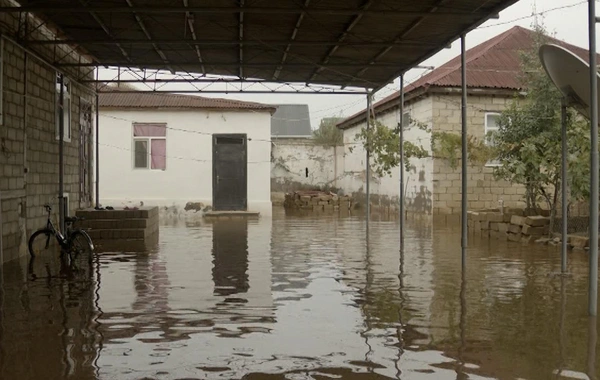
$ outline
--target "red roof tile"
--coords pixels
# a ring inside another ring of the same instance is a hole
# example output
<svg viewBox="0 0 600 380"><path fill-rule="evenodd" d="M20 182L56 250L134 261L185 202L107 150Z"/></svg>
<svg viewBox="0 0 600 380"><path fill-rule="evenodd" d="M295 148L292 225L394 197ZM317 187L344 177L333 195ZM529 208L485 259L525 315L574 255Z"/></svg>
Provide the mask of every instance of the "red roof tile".
<svg viewBox="0 0 600 380"><path fill-rule="evenodd" d="M258 103L218 98L210 98L191 95L183 95L168 93L157 93L140 91L135 93L127 92L122 91L131 91L132 87L126 86L121 88L113 86L105 86L99 94L99 106L102 108L150 108L197 109L228 110L259 110L268 111L272 113L276 111L276 106Z"/></svg>
<svg viewBox="0 0 600 380"><path fill-rule="evenodd" d="M467 76L467 84L468 88L489 89L497 89L520 90L521 59L519 54L533 45L535 32L526 28L515 26L507 31L482 43L466 52ZM461 87L461 59L460 55L446 63L405 87L405 94L409 94L417 89L433 87ZM550 37L550 43L555 43L568 49L586 61L589 62L589 55L587 50ZM364 119L365 110L351 116L337 125L341 128L345 128ZM374 104L375 110L399 98L399 91Z"/></svg>

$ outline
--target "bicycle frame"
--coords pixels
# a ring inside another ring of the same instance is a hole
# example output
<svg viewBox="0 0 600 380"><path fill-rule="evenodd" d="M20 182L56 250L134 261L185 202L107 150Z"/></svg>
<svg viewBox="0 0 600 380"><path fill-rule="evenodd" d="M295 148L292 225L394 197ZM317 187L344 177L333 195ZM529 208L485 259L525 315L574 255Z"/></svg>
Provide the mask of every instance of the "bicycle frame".
<svg viewBox="0 0 600 380"><path fill-rule="evenodd" d="M61 246L62 247L66 246L67 242L67 235L63 235L62 231L57 230L53 223L52 224L51 215L51 209L48 209L48 213L47 222L46 228L50 229L53 233L57 240Z"/></svg>

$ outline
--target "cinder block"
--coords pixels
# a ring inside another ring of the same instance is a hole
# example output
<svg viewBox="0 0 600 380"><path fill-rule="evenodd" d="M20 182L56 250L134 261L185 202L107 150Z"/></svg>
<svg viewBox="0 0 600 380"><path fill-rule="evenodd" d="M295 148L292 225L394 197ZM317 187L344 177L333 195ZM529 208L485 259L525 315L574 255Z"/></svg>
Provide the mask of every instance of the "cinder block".
<svg viewBox="0 0 600 380"><path fill-rule="evenodd" d="M522 227L518 225L514 224L510 224L508 227L508 232L514 234L521 234L522 232Z"/></svg>
<svg viewBox="0 0 600 380"><path fill-rule="evenodd" d="M522 238L522 234L518 233L517 234L513 233L509 233L508 236L508 240L512 242L520 242Z"/></svg>
<svg viewBox="0 0 600 380"><path fill-rule="evenodd" d="M534 227L530 225L525 225L522 230L523 234L531 235L536 236L541 236L547 234L548 234L549 228L548 226L538 227Z"/></svg>
<svg viewBox="0 0 600 380"><path fill-rule="evenodd" d="M522 216L514 215L513 215L510 222L513 226L514 225L522 226L526 224L527 218Z"/></svg>
<svg viewBox="0 0 600 380"><path fill-rule="evenodd" d="M535 227L537 227L549 225L550 221L551 220L547 217L541 216L528 216L525 221L525 224Z"/></svg>

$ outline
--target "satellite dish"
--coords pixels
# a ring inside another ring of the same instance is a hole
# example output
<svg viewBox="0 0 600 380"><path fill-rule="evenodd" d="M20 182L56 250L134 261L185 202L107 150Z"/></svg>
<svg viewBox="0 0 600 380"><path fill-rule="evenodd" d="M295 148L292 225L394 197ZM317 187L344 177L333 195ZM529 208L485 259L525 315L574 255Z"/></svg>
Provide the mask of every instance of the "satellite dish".
<svg viewBox="0 0 600 380"><path fill-rule="evenodd" d="M543 44L539 50L539 54L541 62L546 72L556 86L568 100L570 105L574 107L589 120L590 116L590 68L589 64L567 49L554 44ZM599 89L599 109L600 107L600 87ZM600 84L600 75L597 74Z"/></svg>

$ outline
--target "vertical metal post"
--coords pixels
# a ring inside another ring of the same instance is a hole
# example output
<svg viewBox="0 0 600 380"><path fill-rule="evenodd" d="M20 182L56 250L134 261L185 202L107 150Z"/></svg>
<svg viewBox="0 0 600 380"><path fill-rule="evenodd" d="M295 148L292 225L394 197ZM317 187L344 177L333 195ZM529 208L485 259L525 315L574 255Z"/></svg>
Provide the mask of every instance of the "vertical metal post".
<svg viewBox="0 0 600 380"><path fill-rule="evenodd" d="M366 117L367 129L367 137L366 162L366 204L367 224L368 227L370 216L370 175L371 177L370 168L370 146L371 142L370 138L371 122L370 118L371 116L371 109L372 95L370 92L367 96L367 113Z"/></svg>
<svg viewBox="0 0 600 380"><path fill-rule="evenodd" d="M99 156L100 158L99 151L99 96L96 92L95 106L96 104L96 113L95 117L96 121L95 130L96 134L95 139L95 182L95 207L97 210L100 206L99 187L99 179L100 175L99 168Z"/></svg>
<svg viewBox="0 0 600 380"><path fill-rule="evenodd" d="M567 217L568 195L568 178L567 165L568 167L567 158L568 151L567 140L567 105L566 99L563 99L561 103L561 136L562 140L561 145L561 200L562 222L562 232L561 236L562 240L561 251L561 273L564 274L567 272L567 246L568 222Z"/></svg>
<svg viewBox="0 0 600 380"><path fill-rule="evenodd" d="M467 86L466 53L466 36L464 33L461 37L461 69L462 91L462 100L461 104L462 124L461 132L462 142L462 174L461 172L462 184L461 221L461 257L463 270L465 269L466 263L466 250L468 242L467 211L468 204L467 189L468 184L467 177L467 163L468 159L467 140Z"/></svg>
<svg viewBox="0 0 600 380"><path fill-rule="evenodd" d="M598 287L598 241L599 189L599 170L598 143L598 96L596 42L596 7L595 0L588 0L589 8L589 22L590 88L591 92L590 97L591 147L590 206L590 223L589 227L590 231L589 268L589 313L592 317L597 315Z"/></svg>
<svg viewBox="0 0 600 380"><path fill-rule="evenodd" d="M59 73L59 84L60 88L59 95L59 107L57 112L59 112L58 118L59 124L59 221L60 229L64 234L65 228L64 219L65 215L64 210L64 121L64 75Z"/></svg>
<svg viewBox="0 0 600 380"><path fill-rule="evenodd" d="M405 217L405 212L404 208L405 204L404 183L405 179L404 166L405 165L404 158L404 104L404 73L400 77L400 96L399 139L399 152L400 150L399 166L400 178L399 205L400 243L400 248L403 252L404 248Z"/></svg>

